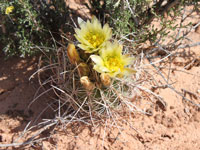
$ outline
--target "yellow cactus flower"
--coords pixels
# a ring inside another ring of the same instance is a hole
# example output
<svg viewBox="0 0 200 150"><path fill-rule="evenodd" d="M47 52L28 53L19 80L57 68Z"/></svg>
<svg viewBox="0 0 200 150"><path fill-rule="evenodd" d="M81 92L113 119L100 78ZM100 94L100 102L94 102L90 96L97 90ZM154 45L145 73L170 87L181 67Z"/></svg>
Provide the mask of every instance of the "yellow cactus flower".
<svg viewBox="0 0 200 150"><path fill-rule="evenodd" d="M135 70L128 68L124 67L126 66L132 63L133 63L134 58L127 55L122 55L122 49L123 49L122 45L121 45L116 42L112 43L108 42L106 45L106 47L102 48L101 53L100 51L100 56L94 55L92 55L90 56L93 62L95 63L94 68L97 72L102 73L107 73L110 77L114 77L116 76L121 77L125 75L129 75L136 72Z"/></svg>
<svg viewBox="0 0 200 150"><path fill-rule="evenodd" d="M14 8L14 6L10 6L6 8L5 13L6 14L8 15L9 14L12 12L13 12Z"/></svg>
<svg viewBox="0 0 200 150"><path fill-rule="evenodd" d="M78 64L80 62L80 58L78 53L76 49L74 44L70 43L69 42L67 49L67 55L71 64Z"/></svg>
<svg viewBox="0 0 200 150"><path fill-rule="evenodd" d="M107 41L111 38L112 34L111 28L106 24L102 27L100 23L97 19L96 17L93 17L90 23L90 21L84 22L83 20L80 25L80 29L76 28L75 30L76 34L75 35L76 39L81 43L77 46L79 47L84 50L85 50L86 53L92 53L97 51L103 47Z"/></svg>

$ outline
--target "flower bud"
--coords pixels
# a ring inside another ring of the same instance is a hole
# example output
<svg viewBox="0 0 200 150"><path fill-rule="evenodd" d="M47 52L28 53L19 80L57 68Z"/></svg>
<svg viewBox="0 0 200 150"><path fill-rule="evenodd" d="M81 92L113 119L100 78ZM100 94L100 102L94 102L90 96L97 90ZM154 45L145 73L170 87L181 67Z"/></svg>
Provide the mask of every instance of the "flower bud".
<svg viewBox="0 0 200 150"><path fill-rule="evenodd" d="M108 74L104 73L103 72L100 76L101 81L103 85L107 87L108 86L110 86L111 82L110 76Z"/></svg>
<svg viewBox="0 0 200 150"><path fill-rule="evenodd" d="M79 54L80 54L81 59L84 59L82 60L87 61L89 59L90 55L89 53L85 53L85 51L81 50Z"/></svg>
<svg viewBox="0 0 200 150"><path fill-rule="evenodd" d="M74 44L70 43L69 42L67 49L67 55L71 64L78 64L80 61L80 57L76 49Z"/></svg>
<svg viewBox="0 0 200 150"><path fill-rule="evenodd" d="M80 81L83 86L86 90L91 91L95 88L95 85L89 80L88 76L84 76L80 78Z"/></svg>
<svg viewBox="0 0 200 150"><path fill-rule="evenodd" d="M81 62L78 66L78 70L80 74L80 76L88 76L90 71L88 65L87 64L82 62L82 64Z"/></svg>

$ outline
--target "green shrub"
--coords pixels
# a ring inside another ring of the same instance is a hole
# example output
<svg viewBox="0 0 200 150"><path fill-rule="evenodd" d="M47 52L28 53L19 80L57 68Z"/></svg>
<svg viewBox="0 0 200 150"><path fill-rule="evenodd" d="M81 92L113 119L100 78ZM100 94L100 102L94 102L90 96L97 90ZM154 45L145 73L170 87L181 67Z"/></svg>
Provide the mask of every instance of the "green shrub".
<svg viewBox="0 0 200 150"><path fill-rule="evenodd" d="M186 6L193 5L197 11L199 11L198 4L198 0L191 1L189 0L166 0L168 1L162 0L105 0L100 1L96 0L90 0L92 7L87 6L90 9L91 13L95 15L103 20L102 22L107 21L113 29L114 34L117 39L125 40L134 44L134 48L138 44L144 43L148 40L153 43L157 39L161 37L163 38L169 35L169 29L172 30L178 29L174 23L177 17L179 17L182 15L181 10ZM150 28L151 23L155 17L160 21L161 31L154 27ZM164 14L168 14L172 16L174 20L168 20L164 18Z"/></svg>
<svg viewBox="0 0 200 150"><path fill-rule="evenodd" d="M1 10L1 14L2 20L1 18L2 27L0 40L4 46L3 51L8 55L6 56L20 55L23 57L35 54L38 52L36 45L42 47L51 47L55 46L53 38L60 38L59 33L59 29L65 24L67 20L66 18L69 14L68 9L64 3L64 1L52 1L48 3L47 2L43 2L39 0L13 0L11 1L3 0L0 2ZM8 14L5 14L6 9L10 6L14 6L14 10ZM45 51L48 52L48 48L46 48Z"/></svg>

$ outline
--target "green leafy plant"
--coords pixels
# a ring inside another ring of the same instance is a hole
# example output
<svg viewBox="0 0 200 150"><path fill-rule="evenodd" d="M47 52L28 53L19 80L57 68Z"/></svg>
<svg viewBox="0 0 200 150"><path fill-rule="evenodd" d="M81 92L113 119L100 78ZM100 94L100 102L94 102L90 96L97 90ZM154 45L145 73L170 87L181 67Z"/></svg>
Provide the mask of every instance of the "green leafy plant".
<svg viewBox="0 0 200 150"><path fill-rule="evenodd" d="M167 0L169 1L159 0L154 1L152 0L100 0L102 1L94 0L90 0L91 8L86 4L90 10L91 13L98 17L102 19L102 22L106 21L113 29L114 34L116 38L125 41L129 45L131 45L137 48L141 44L147 42L145 41L149 41L152 43L156 42L156 39L163 37L167 37L169 34L169 30L174 30L177 28L174 24L176 18L180 17L182 13L182 9L186 6L193 5L195 10L199 12L198 4L198 0L191 1L183 0L180 1L176 0ZM155 19L159 20L161 26L160 30L156 27L152 27L151 22ZM173 19L169 20L165 19L164 15L169 14Z"/></svg>
<svg viewBox="0 0 200 150"><path fill-rule="evenodd" d="M19 55L22 57L33 55L38 52L38 48L35 46L44 47L50 47L55 46L53 38L57 38L58 41L60 38L59 30L65 31L66 28L63 28L63 26L67 21L66 17L67 17L69 13L67 8L63 1L52 1L48 3L37 0L36 1L24 0L13 0L11 1L3 0L0 2L1 10L1 18L2 16L1 23L1 36L0 38L4 47L3 51L5 52L7 56ZM14 8L12 12L6 14L6 10L11 6ZM50 50L45 49L47 53Z"/></svg>

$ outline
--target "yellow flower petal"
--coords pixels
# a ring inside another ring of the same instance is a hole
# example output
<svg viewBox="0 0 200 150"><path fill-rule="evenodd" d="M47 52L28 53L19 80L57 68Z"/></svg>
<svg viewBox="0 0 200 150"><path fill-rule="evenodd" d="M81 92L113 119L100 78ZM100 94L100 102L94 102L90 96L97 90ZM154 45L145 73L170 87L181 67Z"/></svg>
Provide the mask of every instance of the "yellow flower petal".
<svg viewBox="0 0 200 150"><path fill-rule="evenodd" d="M82 49L88 49L88 46L82 44L78 44L77 46Z"/></svg>
<svg viewBox="0 0 200 150"><path fill-rule="evenodd" d="M111 38L112 32L111 28L109 28L108 24L105 24L103 28L103 32L108 33L108 36L105 38L109 38L107 39Z"/></svg>
<svg viewBox="0 0 200 150"><path fill-rule="evenodd" d="M80 27L82 24L85 24L85 22L82 18L78 17L78 23Z"/></svg>
<svg viewBox="0 0 200 150"><path fill-rule="evenodd" d="M128 65L133 63L135 59L134 57L129 57L129 55L123 55L124 65Z"/></svg>
<svg viewBox="0 0 200 150"><path fill-rule="evenodd" d="M130 74L135 74L137 71L133 69L129 68L125 68L124 71L124 73L123 74L127 76L132 75Z"/></svg>
<svg viewBox="0 0 200 150"><path fill-rule="evenodd" d="M93 69L100 73L109 72L109 71L106 67L98 65L94 65L94 68Z"/></svg>
<svg viewBox="0 0 200 150"><path fill-rule="evenodd" d="M96 55L91 55L90 57L94 63L95 62L97 65L101 65L102 66L103 65L103 61L101 57Z"/></svg>
<svg viewBox="0 0 200 150"><path fill-rule="evenodd" d="M121 57L122 49L123 49L122 45L119 44L115 41L114 43L108 42L107 42L105 47L103 48L102 49L100 54L102 58L105 58L110 56L110 55L118 57Z"/></svg>

